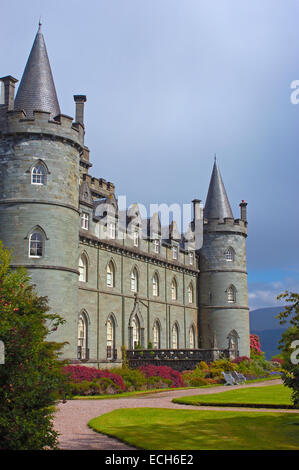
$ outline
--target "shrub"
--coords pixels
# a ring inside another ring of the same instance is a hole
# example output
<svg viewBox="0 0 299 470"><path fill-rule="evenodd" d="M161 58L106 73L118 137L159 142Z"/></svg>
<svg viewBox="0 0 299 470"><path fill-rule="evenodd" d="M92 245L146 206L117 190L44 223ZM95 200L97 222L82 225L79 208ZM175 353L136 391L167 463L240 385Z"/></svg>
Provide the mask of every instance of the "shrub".
<svg viewBox="0 0 299 470"><path fill-rule="evenodd" d="M129 367L125 367L123 368L114 370L116 374L120 375L124 382L125 388L128 391L134 391L143 390L147 389L147 383L145 375L139 370L137 369L130 369Z"/></svg>
<svg viewBox="0 0 299 470"><path fill-rule="evenodd" d="M75 383L79 383L84 381L91 382L95 379L105 378L109 378L113 382L116 387L125 392L125 386L124 382L122 378L119 374L114 373L107 370L100 370L93 367L89 367L77 365L75 366L69 365L64 368L64 372L68 377L70 381Z"/></svg>
<svg viewBox="0 0 299 470"><path fill-rule="evenodd" d="M165 379L171 380L172 384L171 387L175 388L176 387L184 387L185 385L181 375L178 371L171 369L170 367L164 366L146 365L148 366L143 366L138 368L146 377L157 376L161 377Z"/></svg>
<svg viewBox="0 0 299 470"><path fill-rule="evenodd" d="M70 384L70 395L89 396L105 394L114 394L119 393L122 391L120 387L115 384L112 380L106 377L103 377L99 379L95 379L91 382L84 380L81 382L75 382Z"/></svg>
<svg viewBox="0 0 299 470"><path fill-rule="evenodd" d="M240 356L232 360L232 363L237 364L239 364L244 361L251 362L251 359L246 356Z"/></svg>

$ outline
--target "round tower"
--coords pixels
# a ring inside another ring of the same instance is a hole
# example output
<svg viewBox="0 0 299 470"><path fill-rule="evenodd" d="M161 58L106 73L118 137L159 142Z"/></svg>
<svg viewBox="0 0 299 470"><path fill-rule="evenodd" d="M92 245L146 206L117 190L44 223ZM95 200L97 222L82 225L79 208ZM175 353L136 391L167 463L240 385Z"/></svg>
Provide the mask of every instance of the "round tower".
<svg viewBox="0 0 299 470"><path fill-rule="evenodd" d="M79 164L80 154L83 150L84 129L81 124L73 123L70 117L61 115L45 44L43 36L39 27L18 91L15 102L13 101L15 79L11 76L0 79L4 87L4 103L0 107L0 238L5 246L13 251L12 267L24 266L27 270L37 288L38 294L48 297L51 311L64 317L67 322L51 335L50 340L70 342L64 347L63 356L70 359L76 359L77 319L78 251L79 215L78 204L78 192Z"/></svg>
<svg viewBox="0 0 299 470"><path fill-rule="evenodd" d="M233 216L218 166L215 161L204 212L204 223L203 246L200 252L200 332L201 348L207 348L232 349L232 356L250 356L249 319L246 260L246 248L245 243L247 235L246 204L243 200L241 204L241 218L235 220Z"/></svg>

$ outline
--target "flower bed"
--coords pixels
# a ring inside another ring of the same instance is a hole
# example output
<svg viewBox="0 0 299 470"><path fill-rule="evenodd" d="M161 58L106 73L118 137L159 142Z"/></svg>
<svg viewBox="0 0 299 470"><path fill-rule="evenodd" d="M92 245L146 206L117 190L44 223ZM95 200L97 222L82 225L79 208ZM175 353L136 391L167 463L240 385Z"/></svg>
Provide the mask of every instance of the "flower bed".
<svg viewBox="0 0 299 470"><path fill-rule="evenodd" d="M69 374L70 382L75 383L89 382L93 382L94 380L99 379L105 378L109 379L114 383L116 387L121 389L121 391L125 391L126 389L124 382L121 376L115 373L111 372L107 370L102 370L91 367L79 366L73 366L69 365L64 368L64 373Z"/></svg>
<svg viewBox="0 0 299 470"><path fill-rule="evenodd" d="M185 385L182 376L178 371L174 370L167 366L163 366L147 365L149 366L145 366L139 367L139 369L145 376L146 377L160 377L163 379L170 380L171 382L171 388L182 387L186 386Z"/></svg>

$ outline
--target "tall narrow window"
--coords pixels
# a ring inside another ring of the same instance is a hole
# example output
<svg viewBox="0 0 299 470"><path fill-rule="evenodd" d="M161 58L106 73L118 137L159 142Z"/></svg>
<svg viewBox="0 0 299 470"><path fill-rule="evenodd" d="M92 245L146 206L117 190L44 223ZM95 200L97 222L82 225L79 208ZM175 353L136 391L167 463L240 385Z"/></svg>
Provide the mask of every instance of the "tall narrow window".
<svg viewBox="0 0 299 470"><path fill-rule="evenodd" d="M171 296L172 300L177 300L177 283L175 279L172 280L171 289Z"/></svg>
<svg viewBox="0 0 299 470"><path fill-rule="evenodd" d="M41 232L39 231L35 231L30 235L29 240L29 257L34 258L39 258L43 256L43 248L44 238Z"/></svg>
<svg viewBox="0 0 299 470"><path fill-rule="evenodd" d="M87 322L85 314L81 314L79 318L78 327L78 359L81 360L87 360L89 357L89 351L87 345Z"/></svg>
<svg viewBox="0 0 299 470"><path fill-rule="evenodd" d="M89 226L89 214L85 212L82 212L81 217L81 228L85 230L88 230Z"/></svg>
<svg viewBox="0 0 299 470"><path fill-rule="evenodd" d="M227 301L230 303L234 303L236 300L236 290L234 286L232 284L227 290Z"/></svg>
<svg viewBox="0 0 299 470"><path fill-rule="evenodd" d="M178 349L179 342L178 341L178 327L176 323L173 325L172 332L172 349Z"/></svg>
<svg viewBox="0 0 299 470"><path fill-rule="evenodd" d="M112 318L110 317L107 321L107 359L113 359L114 355L114 339L115 335L114 326L114 322Z"/></svg>
<svg viewBox="0 0 299 470"><path fill-rule="evenodd" d="M188 287L188 301L191 305L193 302L193 286L191 282Z"/></svg>
<svg viewBox="0 0 299 470"><path fill-rule="evenodd" d="M32 168L31 175L31 184L41 185L45 185L46 181L46 171L44 165L40 163L38 163Z"/></svg>
<svg viewBox="0 0 299 470"><path fill-rule="evenodd" d="M178 258L178 248L179 247L175 246L172 248L172 258L175 260L179 259Z"/></svg>
<svg viewBox="0 0 299 470"><path fill-rule="evenodd" d="M133 238L134 246L137 247L139 246L139 233L136 229L133 233Z"/></svg>
<svg viewBox="0 0 299 470"><path fill-rule="evenodd" d="M87 259L85 255L83 254L82 254L79 259L79 281L83 282L87 282Z"/></svg>
<svg viewBox="0 0 299 470"><path fill-rule="evenodd" d="M158 275L155 273L153 277L153 296L158 296L159 294L159 282Z"/></svg>
<svg viewBox="0 0 299 470"><path fill-rule="evenodd" d="M115 239L116 231L115 223L109 223L109 236L111 239Z"/></svg>
<svg viewBox="0 0 299 470"><path fill-rule="evenodd" d="M114 287L114 283L115 273L114 266L112 261L110 261L110 262L107 266L106 270L107 282L107 286L110 287Z"/></svg>
<svg viewBox="0 0 299 470"><path fill-rule="evenodd" d="M192 265L194 264L194 254L193 252L189 252L189 264Z"/></svg>
<svg viewBox="0 0 299 470"><path fill-rule="evenodd" d="M189 343L190 349L194 349L195 347L195 333L194 328L192 325L189 331Z"/></svg>
<svg viewBox="0 0 299 470"><path fill-rule="evenodd" d="M131 273L131 291L136 292L138 291L138 276L136 268L134 268Z"/></svg>
<svg viewBox="0 0 299 470"><path fill-rule="evenodd" d="M161 253L160 252L160 240L158 239L154 239L153 244L154 248L154 252L157 254Z"/></svg>
<svg viewBox="0 0 299 470"><path fill-rule="evenodd" d="M137 319L136 315L132 321L132 329L133 349L136 349L140 343L140 326L138 318Z"/></svg>
<svg viewBox="0 0 299 470"><path fill-rule="evenodd" d="M155 321L153 329L153 348L156 349L160 349L160 326L158 322L159 321Z"/></svg>

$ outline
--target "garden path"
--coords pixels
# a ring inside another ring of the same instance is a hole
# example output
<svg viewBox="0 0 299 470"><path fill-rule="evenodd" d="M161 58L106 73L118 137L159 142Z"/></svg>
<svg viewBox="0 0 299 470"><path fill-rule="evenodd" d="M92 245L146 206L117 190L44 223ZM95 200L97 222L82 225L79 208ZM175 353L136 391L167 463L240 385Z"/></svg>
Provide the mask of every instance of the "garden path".
<svg viewBox="0 0 299 470"><path fill-rule="evenodd" d="M76 400L68 400L64 403L59 403L54 422L55 428L60 434L59 444L61 449L76 450L134 450L134 448L120 442L116 439L97 433L88 427L87 423L93 418L120 408L142 408L146 407L179 409L194 408L193 406L183 405L172 403L172 399L185 396L215 393L241 388L266 386L283 383L279 378L274 380L257 383L233 386L221 386L208 388L200 388L185 390L177 390L116 399L106 399L94 400L90 399ZM225 408L225 410L260 412L277 412L298 413L299 410L292 410L241 408ZM225 411L223 407L202 407L200 409Z"/></svg>

